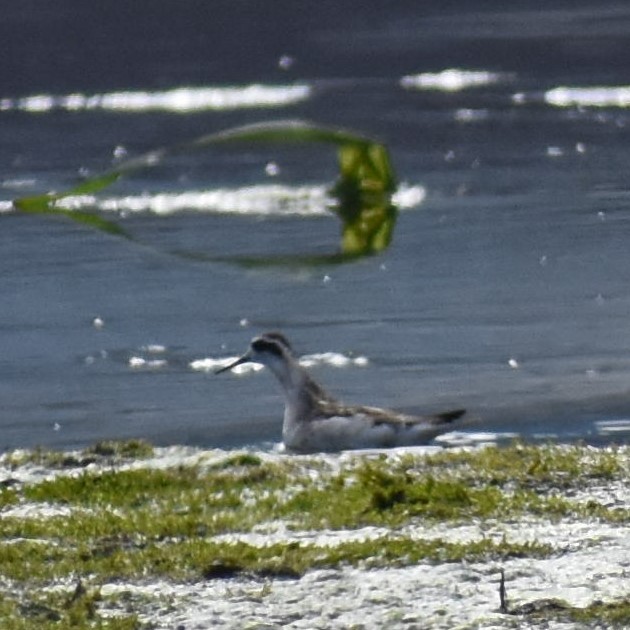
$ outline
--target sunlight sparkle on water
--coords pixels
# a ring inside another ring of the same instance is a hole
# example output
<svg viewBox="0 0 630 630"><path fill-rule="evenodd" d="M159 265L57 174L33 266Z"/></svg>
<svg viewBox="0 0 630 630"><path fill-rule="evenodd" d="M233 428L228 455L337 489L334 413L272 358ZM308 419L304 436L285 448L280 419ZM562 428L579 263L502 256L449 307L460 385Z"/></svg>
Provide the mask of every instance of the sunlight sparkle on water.
<svg viewBox="0 0 630 630"><path fill-rule="evenodd" d="M76 196L63 199L58 205L67 209L78 210L84 208L96 207L98 210L128 213L151 213L164 216L186 211L227 214L266 215L272 214L319 215L328 215L328 199L326 186L303 186L293 187L277 185L261 185L230 189L220 189L201 191L187 191L179 193L148 193L137 195L99 199L93 196Z"/></svg>
<svg viewBox="0 0 630 630"><path fill-rule="evenodd" d="M329 216L332 199L328 194L328 187L323 185L301 186L278 185L249 186L241 188L194 191L186 191L178 193L152 193L100 199L90 195L68 197L57 202L57 206L72 210L91 209L95 207L98 211L128 213L149 213L163 216L175 214L179 212L199 212L203 213L263 216L272 215ZM417 207L423 202L426 196L425 188L418 185L401 185L392 198L393 203L401 210Z"/></svg>
<svg viewBox="0 0 630 630"><path fill-rule="evenodd" d="M186 112L208 110L228 110L241 108L272 107L294 104L310 97L310 88L306 85L268 85L255 84L246 86L204 87L181 87L163 91L126 91L87 95L79 93L59 96L55 95L43 94L14 99L0 99L0 111L10 111L14 110L35 113L42 113L60 109L68 111L101 110L108 110L130 112L143 112L157 110L185 113Z"/></svg>
<svg viewBox="0 0 630 630"><path fill-rule="evenodd" d="M136 369L141 368L155 369L159 368L166 367L167 361L163 359L146 359L142 357L134 356L129 359L128 363L129 367Z"/></svg>
<svg viewBox="0 0 630 630"><path fill-rule="evenodd" d="M619 86L613 87L596 86L592 87L557 87L544 93L544 99L547 104L560 107L630 107L630 86Z"/></svg>
<svg viewBox="0 0 630 630"><path fill-rule="evenodd" d="M365 367L369 362L368 358L364 356L350 357L340 353L332 352L325 352L306 355L302 356L299 360L300 365L307 368L323 365L340 368L351 367ZM196 371L209 372L222 368L234 362L238 357L235 356L226 358L209 358L194 360L189 363L190 368ZM244 363L233 368L232 372L239 375L252 373L262 370L264 366L258 363Z"/></svg>
<svg viewBox="0 0 630 630"><path fill-rule="evenodd" d="M402 87L406 89L435 90L451 92L471 88L490 85L505 81L511 78L509 74L486 71L475 71L452 68L438 73L424 73L413 75L407 75L403 77L400 82Z"/></svg>

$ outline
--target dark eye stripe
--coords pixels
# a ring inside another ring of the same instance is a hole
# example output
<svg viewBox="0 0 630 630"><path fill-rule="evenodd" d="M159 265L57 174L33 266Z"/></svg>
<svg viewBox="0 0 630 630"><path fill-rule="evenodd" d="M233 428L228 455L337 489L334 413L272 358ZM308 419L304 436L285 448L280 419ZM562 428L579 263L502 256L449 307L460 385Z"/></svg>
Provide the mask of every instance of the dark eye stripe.
<svg viewBox="0 0 630 630"><path fill-rule="evenodd" d="M281 333L277 332L268 332L261 335L261 338L271 342L275 342L279 345L282 346L291 352L291 346L287 339Z"/></svg>
<svg viewBox="0 0 630 630"><path fill-rule="evenodd" d="M277 356L282 356L282 349L278 343L274 341L268 341L264 339L260 338L252 341L252 347L255 351L260 353L267 352L273 354Z"/></svg>

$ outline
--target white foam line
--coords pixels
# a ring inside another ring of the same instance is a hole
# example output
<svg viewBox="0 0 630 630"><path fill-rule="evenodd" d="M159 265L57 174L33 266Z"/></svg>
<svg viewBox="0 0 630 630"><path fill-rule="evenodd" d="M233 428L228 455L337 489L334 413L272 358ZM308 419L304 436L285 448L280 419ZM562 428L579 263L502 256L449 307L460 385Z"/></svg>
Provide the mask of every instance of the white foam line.
<svg viewBox="0 0 630 630"><path fill-rule="evenodd" d="M630 433L630 419L619 419L615 420L607 420L594 422L600 434L607 435L619 433Z"/></svg>
<svg viewBox="0 0 630 630"><path fill-rule="evenodd" d="M157 369L165 367L168 365L167 361L164 359L146 359L142 357L136 356L132 356L128 361L129 367L136 369Z"/></svg>
<svg viewBox="0 0 630 630"><path fill-rule="evenodd" d="M256 84L245 86L207 87L181 87L163 91L123 91L89 95L77 93L62 96L46 94L35 95L14 99L0 99L0 111L10 111L14 110L35 113L43 113L55 110L75 111L106 110L128 112L142 112L158 110L182 113L207 110L227 110L245 108L287 106L302 101L310 97L311 91L310 87L302 84L279 86Z"/></svg>
<svg viewBox="0 0 630 630"><path fill-rule="evenodd" d="M189 363L189 367L196 371L211 372L225 367L237 360L237 356L225 358L206 358L194 360ZM234 367L231 371L235 374L241 375L259 371L263 369L264 365L257 363L245 363Z"/></svg>
<svg viewBox="0 0 630 630"><path fill-rule="evenodd" d="M619 107L621 108L630 107L630 86L615 86L609 87L603 86L585 87L568 87L560 86L545 92L544 96L544 100L547 104L558 107L572 107L576 106L587 107Z"/></svg>
<svg viewBox="0 0 630 630"><path fill-rule="evenodd" d="M369 362L366 356L350 357L339 353L331 352L326 352L324 353L317 353L306 355L300 358L299 363L304 367L311 367L321 365L327 365L335 367L340 367L357 366L362 367L367 366Z"/></svg>
<svg viewBox="0 0 630 630"><path fill-rule="evenodd" d="M320 353L305 355L299 359L299 363L304 367L311 367L321 365L328 365L334 367L340 368L352 366L364 367L370 362L365 356L349 357L340 353L330 352ZM236 360L237 356L225 358L207 358L191 361L188 365L194 370L208 372L225 367ZM236 374L242 375L260 371L264 367L258 363L245 363L235 367L232 371Z"/></svg>
<svg viewBox="0 0 630 630"><path fill-rule="evenodd" d="M100 198L90 195L72 196L64 198L57 203L58 207L70 210L79 210L90 208L105 212L130 213L150 213L162 216L172 215L181 212L189 212L261 216L273 215L281 216L294 215L315 217L329 216L334 202L328 193L328 187L323 185L303 186L291 186L275 185L259 185L233 189L223 189L192 191L177 193L149 193L119 197ZM393 203L401 210L409 209L419 206L426 198L426 190L420 185L401 185L392 198Z"/></svg>
<svg viewBox="0 0 630 630"><path fill-rule="evenodd" d="M512 75L505 73L499 73L488 71L475 71L452 68L436 73L423 73L403 76L400 82L402 87L406 89L431 90L435 90L449 92L460 91L466 89L485 86L507 81L512 79Z"/></svg>
<svg viewBox="0 0 630 630"><path fill-rule="evenodd" d="M293 187L277 185L261 185L232 189L220 189L201 191L187 191L180 193L162 193L133 195L100 199L91 195L67 197L57 204L61 207L72 210L91 208L106 212L131 213L151 213L162 216L172 215L181 212L206 212L218 214L257 215L285 215L290 214L315 216L328 214L330 201L325 186L309 186Z"/></svg>

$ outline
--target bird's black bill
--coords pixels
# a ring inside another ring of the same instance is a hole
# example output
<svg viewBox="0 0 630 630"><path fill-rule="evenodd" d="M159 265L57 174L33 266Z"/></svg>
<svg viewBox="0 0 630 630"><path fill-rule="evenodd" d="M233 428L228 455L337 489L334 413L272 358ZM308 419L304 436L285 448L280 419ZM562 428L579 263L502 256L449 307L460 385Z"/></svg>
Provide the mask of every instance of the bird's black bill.
<svg viewBox="0 0 630 630"><path fill-rule="evenodd" d="M250 360L248 356L244 355L235 361L230 364L215 371L215 374L219 374L228 371L237 366Z"/></svg>

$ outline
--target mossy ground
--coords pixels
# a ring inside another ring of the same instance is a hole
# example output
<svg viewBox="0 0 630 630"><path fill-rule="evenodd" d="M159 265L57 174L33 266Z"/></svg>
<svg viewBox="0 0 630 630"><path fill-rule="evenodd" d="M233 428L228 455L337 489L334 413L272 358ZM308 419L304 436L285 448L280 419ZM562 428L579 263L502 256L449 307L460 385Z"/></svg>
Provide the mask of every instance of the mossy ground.
<svg viewBox="0 0 630 630"><path fill-rule="evenodd" d="M571 606L562 600L550 599L530 602L508 611L510 615L518 616L532 623L539 621L543 622L550 619L554 619L561 622L579 624L579 628L588 628L594 626L598 628L627 628L630 623L630 597L618 601L605 603L596 600L588 606L581 608Z"/></svg>
<svg viewBox="0 0 630 630"><path fill-rule="evenodd" d="M239 574L295 577L315 568L355 565L364 567L403 566L425 561L437 563L504 559L511 557L544 557L559 552L546 543L488 539L457 542L408 535L408 526L512 520L527 516L552 520L591 519L621 525L630 523L630 509L578 498L587 487L630 478L628 449L515 445L462 452L445 451L435 455L392 454L335 458L301 457L265 457L247 453L227 453L222 458L166 468L130 466L128 462L153 455L150 445L137 442L100 444L81 453L67 454L39 450L4 455L3 468L7 472L34 465L60 471L46 479L27 483L7 479L0 491L0 606L0 628L56 627L141 628L137 614L122 607L114 618L101 615L100 586L114 581L164 578L183 582L232 577ZM347 540L331 546L288 540L261 547L245 542L215 538L220 535L262 531L276 521L295 531L353 530L365 526L378 526L385 532L369 540ZM46 588L61 583L82 585L73 596ZM628 621L628 601L615 611ZM27 517L19 509L26 506L40 511Z"/></svg>

